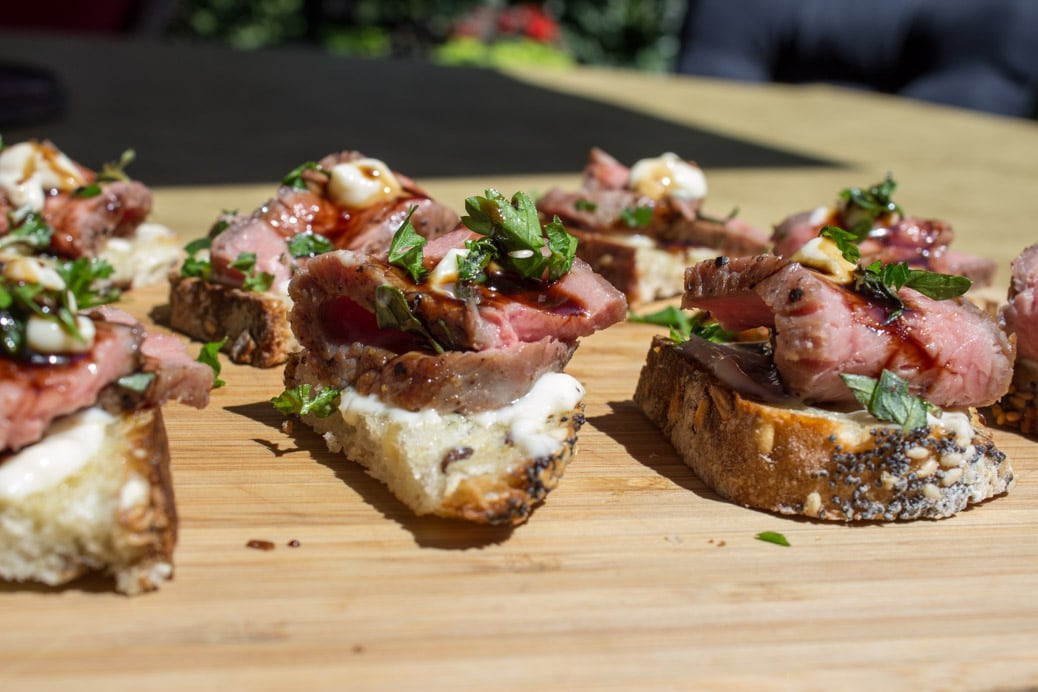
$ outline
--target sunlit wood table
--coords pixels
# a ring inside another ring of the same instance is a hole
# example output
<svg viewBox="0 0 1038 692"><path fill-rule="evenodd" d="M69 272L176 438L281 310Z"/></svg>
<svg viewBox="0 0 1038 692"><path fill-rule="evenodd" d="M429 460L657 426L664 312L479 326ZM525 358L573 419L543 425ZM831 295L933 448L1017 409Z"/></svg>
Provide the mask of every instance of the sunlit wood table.
<svg viewBox="0 0 1038 692"><path fill-rule="evenodd" d="M1015 688L1038 685L1038 445L1011 433L995 435L1017 471L1012 493L944 521L850 525L792 519L730 505L705 488L630 401L655 326L622 324L583 341L568 371L586 384L587 424L564 480L526 524L510 531L411 515L382 486L300 427L288 435L267 399L281 390L281 372L225 365L222 387L204 412L173 405L166 408L181 526L174 580L155 593L131 599L114 594L105 578L92 577L63 589L0 585L0 689L647 689ZM901 184L897 199L914 214L944 218L956 227L958 248L998 259L1003 288L1010 258L1038 238L1038 128L1034 123L1000 119L835 88L756 86L592 70L512 74L517 79L751 141L836 161L840 166L709 170L709 207L721 214L737 206L743 219L762 226L832 199L840 188L877 182L890 170ZM274 191L270 184L158 189L155 216L187 239L200 235L221 209L252 208ZM577 184L583 160L574 160L571 174L420 180L433 195L460 208L464 197L492 186L508 192ZM167 299L162 286L131 295L127 305L144 318ZM755 540L761 530L784 533L790 548ZM275 544L268 552L245 547L253 538ZM341 147L365 149L345 135Z"/></svg>

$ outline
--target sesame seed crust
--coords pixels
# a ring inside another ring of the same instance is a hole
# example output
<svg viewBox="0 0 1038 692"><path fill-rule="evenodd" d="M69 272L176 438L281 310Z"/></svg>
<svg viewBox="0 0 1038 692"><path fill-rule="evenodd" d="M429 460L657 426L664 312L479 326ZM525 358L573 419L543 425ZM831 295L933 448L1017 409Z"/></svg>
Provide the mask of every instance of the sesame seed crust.
<svg viewBox="0 0 1038 692"><path fill-rule="evenodd" d="M806 407L774 406L748 399L728 389L707 372L697 369L658 336L650 349L633 400L666 435L687 464L708 486L725 498L748 507L833 521L885 521L943 518L1010 490L1014 477L1010 462L996 447L974 411L959 417L958 425L934 425L909 432L859 416L842 415Z"/></svg>

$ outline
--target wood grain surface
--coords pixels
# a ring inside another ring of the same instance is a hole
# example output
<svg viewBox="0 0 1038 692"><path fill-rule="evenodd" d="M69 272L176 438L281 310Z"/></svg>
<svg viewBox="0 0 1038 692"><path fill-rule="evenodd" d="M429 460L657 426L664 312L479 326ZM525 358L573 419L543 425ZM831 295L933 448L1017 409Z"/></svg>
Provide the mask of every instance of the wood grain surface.
<svg viewBox="0 0 1038 692"><path fill-rule="evenodd" d="M508 531L413 515L357 466L325 450L320 439L300 426L289 434L267 400L281 390L280 371L225 365L227 387L214 391L208 410L166 407L181 528L174 580L155 593L132 599L113 594L110 582L94 576L63 589L1 584L0 689L223 689L498 688L601 689L874 688L965 689L1038 686L1038 446L1011 433L995 433L1018 475L1011 494L943 521L848 525L785 518L728 504L703 487L630 400L654 327L625 323L584 340L568 370L587 385L587 420L576 455L559 487L524 525ZM721 213L738 204L745 219L766 226L795 211L828 202L842 186L875 182L890 168L902 183L901 203L912 212L949 219L959 232L958 247L994 257L1004 264L1035 236L1038 135L1032 125L829 89L737 88L701 81L616 75L590 73L523 77L616 100L646 96L641 106L733 134L847 159L846 169L707 171L712 188L707 208ZM158 190L155 217L188 238L200 234L221 208L252 208L272 192L272 186ZM423 181L434 195L453 204L491 184L507 191L577 184L578 160L571 177ZM128 308L146 318L167 299L161 285L127 297ZM782 532L792 547L781 547L754 539L761 530ZM253 538L275 544L269 552L245 547ZM657 87L671 98L649 100Z"/></svg>

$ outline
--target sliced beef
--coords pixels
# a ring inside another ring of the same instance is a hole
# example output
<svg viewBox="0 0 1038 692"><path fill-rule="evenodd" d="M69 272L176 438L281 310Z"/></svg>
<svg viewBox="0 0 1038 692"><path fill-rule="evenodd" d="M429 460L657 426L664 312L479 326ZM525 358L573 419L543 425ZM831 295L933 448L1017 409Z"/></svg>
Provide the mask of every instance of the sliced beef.
<svg viewBox="0 0 1038 692"><path fill-rule="evenodd" d="M65 257L95 256L109 237L130 235L145 220L151 209L152 199L149 189L138 181L117 181L101 183L101 193L92 197L78 197L70 193L51 194L46 199L42 213L45 221L54 229L51 245L52 252Z"/></svg>
<svg viewBox="0 0 1038 692"><path fill-rule="evenodd" d="M88 353L71 357L67 362L54 365L35 365L0 357L0 450L17 450L40 439L48 425L56 418L92 405L97 401L99 392L115 380L136 371L140 363L139 349L144 336L142 327L108 322L97 322L95 343Z"/></svg>
<svg viewBox="0 0 1038 692"><path fill-rule="evenodd" d="M342 329L343 300L359 306L369 313L374 313L376 288L385 285L392 286L402 293L413 314L445 348L463 350L480 350L510 346L517 343L538 341L547 336L569 342L623 319L626 313L626 302L621 294L580 260L576 260L571 271L554 284L539 290L531 290L505 277L494 277L485 285L472 285L468 291L451 296L449 286L437 291L426 285L415 285L403 271L390 265L382 258L349 251L339 251L315 257L290 285L290 295L296 304L292 313L293 329L304 348L314 348ZM469 236L466 232L451 235L455 240Z"/></svg>
<svg viewBox="0 0 1038 692"><path fill-rule="evenodd" d="M172 335L161 333L145 333L143 325L127 312L111 306L100 306L87 313L98 324L108 323L125 325L144 335L138 349L142 358L140 371L155 374L154 378L142 396L134 400L134 406L156 406L173 400L197 408L203 408L207 405L214 380L214 373L211 367L199 362L187 353L185 341Z"/></svg>
<svg viewBox="0 0 1038 692"><path fill-rule="evenodd" d="M503 407L524 395L541 375L563 370L577 345L547 338L535 342L517 344L511 347L478 351L450 351L440 354L412 350L401 353L389 349L356 342L326 344L326 349L305 350L290 360L285 373L286 384L317 380L330 387L351 386L363 395L375 394L385 403L412 411L431 409L444 413L468 414Z"/></svg>
<svg viewBox="0 0 1038 692"><path fill-rule="evenodd" d="M905 217L887 226L875 227L859 245L862 266L878 260L884 263L907 262L911 267L939 273L966 276L978 286L991 285L997 265L992 260L949 250L954 234L952 227L944 221L911 217ZM824 215L813 212L803 212L790 217L776 226L773 237L775 255L790 258L807 242L817 236L825 225L834 225L846 228L847 224L839 213L831 210L819 224L811 221Z"/></svg>
<svg viewBox="0 0 1038 692"><path fill-rule="evenodd" d="M773 329L774 361L786 387L803 401L822 403L853 403L853 397L838 375L842 373L877 377L885 368L907 380L914 392L939 406L987 405L998 399L1008 388L1015 349L993 319L964 299L934 301L911 289L902 289L899 295L906 307L903 315L891 321L886 307L874 304L846 286L837 284L801 265L771 256L702 262L688 268L683 306L708 310L727 330L764 326Z"/></svg>
<svg viewBox="0 0 1038 692"><path fill-rule="evenodd" d="M255 254L254 271L270 273L274 277L273 286L279 286L288 281L292 272L292 260L286 239L261 219L254 216L233 224L213 238L210 251L211 263L211 277L212 281L240 287L245 278L245 273L229 266L245 253Z"/></svg>
<svg viewBox="0 0 1038 692"><path fill-rule="evenodd" d="M1038 243L1025 249L1011 264L1011 279L1007 305L1002 309L1007 331L1016 335L1018 354L1023 357L1038 361Z"/></svg>
<svg viewBox="0 0 1038 692"><path fill-rule="evenodd" d="M582 189L576 192L566 192L557 188L551 189L537 201L538 210L547 220L557 215L566 226L602 233L643 234L665 244L691 245L716 249L720 254L744 255L762 252L768 245L767 234L740 221L712 219L700 213L701 200L686 200L669 197L656 200L629 189L630 170L601 149L593 148L584 171ZM646 206L652 209L652 217L648 225L632 227L624 220L624 211Z"/></svg>
<svg viewBox="0 0 1038 692"><path fill-rule="evenodd" d="M313 232L328 238L337 248L380 254L387 253L393 235L403 222L411 206L417 206L410 220L419 234L429 239L454 230L461 221L452 209L433 200L409 178L394 172L403 190L401 198L362 209L351 209L335 204L327 195L328 174L310 168L301 174L306 186L303 190L282 184L273 198L249 216L233 218L227 228L214 238L211 250L213 280L233 286L240 286L245 275L229 266L242 252L251 252L257 255L256 270L275 275L274 286L286 282L294 269L305 264L309 258L291 258L286 242L300 233ZM366 158L358 152L346 151L324 157L318 164L326 171L339 163Z"/></svg>

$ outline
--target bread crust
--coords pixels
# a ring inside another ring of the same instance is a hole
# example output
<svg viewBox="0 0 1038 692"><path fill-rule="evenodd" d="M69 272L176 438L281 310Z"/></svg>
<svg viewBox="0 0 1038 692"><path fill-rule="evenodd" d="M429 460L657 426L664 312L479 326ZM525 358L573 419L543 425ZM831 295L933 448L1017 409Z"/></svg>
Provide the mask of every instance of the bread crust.
<svg viewBox="0 0 1038 692"><path fill-rule="evenodd" d="M156 589L173 575L173 557L178 528L165 427L160 408L154 407L119 414L107 427L102 448L78 470L58 484L15 499L0 499L0 578L19 581L38 581L51 585L62 585L90 572L103 572L114 576L117 590L130 596Z"/></svg>
<svg viewBox="0 0 1038 692"><path fill-rule="evenodd" d="M723 497L748 507L820 519L844 521L871 520L884 521L951 516L965 507L1008 491L1013 483L1013 469L971 410L972 439L963 442L947 429L937 426L906 433L900 428L869 420L802 407L772 406L743 397L685 358L666 338L656 337L651 346L634 395L635 404L664 432L683 459L703 482Z"/></svg>
<svg viewBox="0 0 1038 692"><path fill-rule="evenodd" d="M436 417L428 422L395 421L393 415L365 410L348 416L337 413L322 419L308 414L300 419L323 437L329 449L362 465L372 476L384 482L393 494L419 515L428 514L486 524L513 525L523 523L547 494L557 486L575 450L578 432L584 421L582 402L576 408L546 416L538 430L556 440L551 453L529 456L511 438L508 424L481 425L473 422L473 418L458 413L438 414L428 411L423 414ZM317 377L298 353L291 355L285 370L285 386L291 388L305 383L320 386Z"/></svg>
<svg viewBox="0 0 1038 692"><path fill-rule="evenodd" d="M1018 357L1015 364L1013 378L1007 393L1001 400L992 405L990 415L998 426L1016 430L1023 434L1031 436L1038 435L1038 362L1025 357Z"/></svg>
<svg viewBox="0 0 1038 692"><path fill-rule="evenodd" d="M170 286L170 324L172 328L201 341L211 342L228 337L222 349L233 362L267 368L284 363L289 354L299 348L289 324L290 302L288 298L269 293L254 292L205 281L197 277L182 277L176 271L169 274Z"/></svg>

